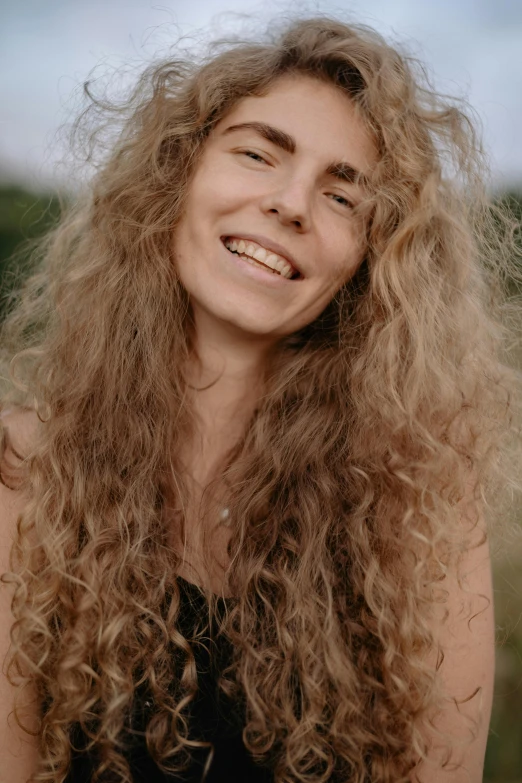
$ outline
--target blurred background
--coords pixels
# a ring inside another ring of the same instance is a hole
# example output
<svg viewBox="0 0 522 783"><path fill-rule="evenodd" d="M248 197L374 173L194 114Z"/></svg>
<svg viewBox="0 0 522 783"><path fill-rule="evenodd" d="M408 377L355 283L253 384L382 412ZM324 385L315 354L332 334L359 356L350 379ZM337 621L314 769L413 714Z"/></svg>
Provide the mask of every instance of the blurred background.
<svg viewBox="0 0 522 783"><path fill-rule="evenodd" d="M165 0L160 4L136 0L0 0L0 319L5 309L6 295L27 266L26 242L45 232L59 216L59 199L72 199L90 173L67 147L68 131L80 108L83 81L112 73L123 90L143 66L167 51L182 34L186 46L198 47L210 39L232 33L264 30L270 19L295 12L324 13L371 25L425 63L433 83L440 92L469 100L482 133L491 168L490 190L494 199L508 199L521 220L522 197L522 0L341 0L337 2L280 3L269 0L261 4L243 0ZM497 676L493 716L487 752L485 780L489 783L522 783L522 536L514 534L507 553L494 559L494 573L497 632Z"/></svg>

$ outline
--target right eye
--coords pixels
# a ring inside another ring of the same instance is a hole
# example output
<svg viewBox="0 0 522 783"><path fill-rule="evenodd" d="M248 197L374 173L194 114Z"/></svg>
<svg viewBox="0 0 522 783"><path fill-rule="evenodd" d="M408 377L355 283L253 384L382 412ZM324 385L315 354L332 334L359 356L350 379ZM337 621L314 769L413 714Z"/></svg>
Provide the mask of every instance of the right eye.
<svg viewBox="0 0 522 783"><path fill-rule="evenodd" d="M264 163L268 162L261 156L257 153L251 150L245 150L241 153L254 160L256 160Z"/></svg>

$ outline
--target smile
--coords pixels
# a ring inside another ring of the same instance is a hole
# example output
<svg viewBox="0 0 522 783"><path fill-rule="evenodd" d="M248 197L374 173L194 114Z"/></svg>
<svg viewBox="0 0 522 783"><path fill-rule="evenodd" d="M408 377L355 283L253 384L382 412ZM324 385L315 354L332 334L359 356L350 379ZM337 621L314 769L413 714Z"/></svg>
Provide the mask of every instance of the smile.
<svg viewBox="0 0 522 783"><path fill-rule="evenodd" d="M290 280L298 279L302 277L299 271L293 267L287 259L267 249L253 240L238 238L230 236L222 238L223 243L229 251L243 260L254 265Z"/></svg>

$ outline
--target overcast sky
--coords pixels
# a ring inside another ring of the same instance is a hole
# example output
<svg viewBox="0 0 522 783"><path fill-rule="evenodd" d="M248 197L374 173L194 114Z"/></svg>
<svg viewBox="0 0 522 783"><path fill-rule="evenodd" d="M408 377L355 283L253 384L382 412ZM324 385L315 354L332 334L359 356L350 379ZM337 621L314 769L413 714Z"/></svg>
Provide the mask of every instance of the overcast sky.
<svg viewBox="0 0 522 783"><path fill-rule="evenodd" d="M58 129L73 117L80 85L97 65L102 71L127 63L149 62L158 53L162 55L179 31L203 40L218 32L235 31L239 23L237 11L251 16L261 29L269 19L294 8L303 9L303 3L243 0L163 0L159 4L139 0L0 0L0 179L16 179L37 188L65 181L68 170L59 164L65 153ZM440 91L468 98L483 123L483 134L497 185L522 185L522 23L522 0L345 0L316 2L305 3L310 12L320 11L372 25L392 40L402 42L408 50L426 62Z"/></svg>

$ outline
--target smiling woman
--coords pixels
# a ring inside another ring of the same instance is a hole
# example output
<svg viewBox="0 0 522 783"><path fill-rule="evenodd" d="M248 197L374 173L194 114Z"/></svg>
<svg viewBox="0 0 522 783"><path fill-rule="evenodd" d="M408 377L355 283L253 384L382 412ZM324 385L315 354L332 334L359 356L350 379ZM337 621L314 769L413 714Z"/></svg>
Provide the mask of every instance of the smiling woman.
<svg viewBox="0 0 522 783"><path fill-rule="evenodd" d="M491 206L485 194L482 150L466 114L416 79L416 65L371 30L322 17L294 22L260 41L228 43L202 61L182 60L179 53L147 70L127 103L114 105L113 117L124 122L85 193L40 246L40 265L25 284L0 334L8 389L3 398L0 504L0 570L3 574L0 649L6 675L0 682L0 769L10 783L201 781L389 783L480 783L493 693L494 628L488 539L505 498L522 485L521 410L521 376L504 361L521 303L508 299L503 281L521 277L513 258L509 216ZM111 114L110 103L92 98L94 111Z"/></svg>
<svg viewBox="0 0 522 783"><path fill-rule="evenodd" d="M376 147L352 101L335 86L313 77L292 74L281 77L261 96L248 97L239 102L212 129L191 182L183 215L174 234L174 254L181 283L190 294L197 343L222 345L224 340L235 339L236 349L242 341L253 362L260 367L271 348L316 319L360 266L366 249L366 227L355 207L365 196L359 173L368 175L377 158ZM230 257L230 239L245 243L236 259ZM266 271L267 258L269 266L280 261L287 274ZM233 326L237 337L231 338Z"/></svg>

